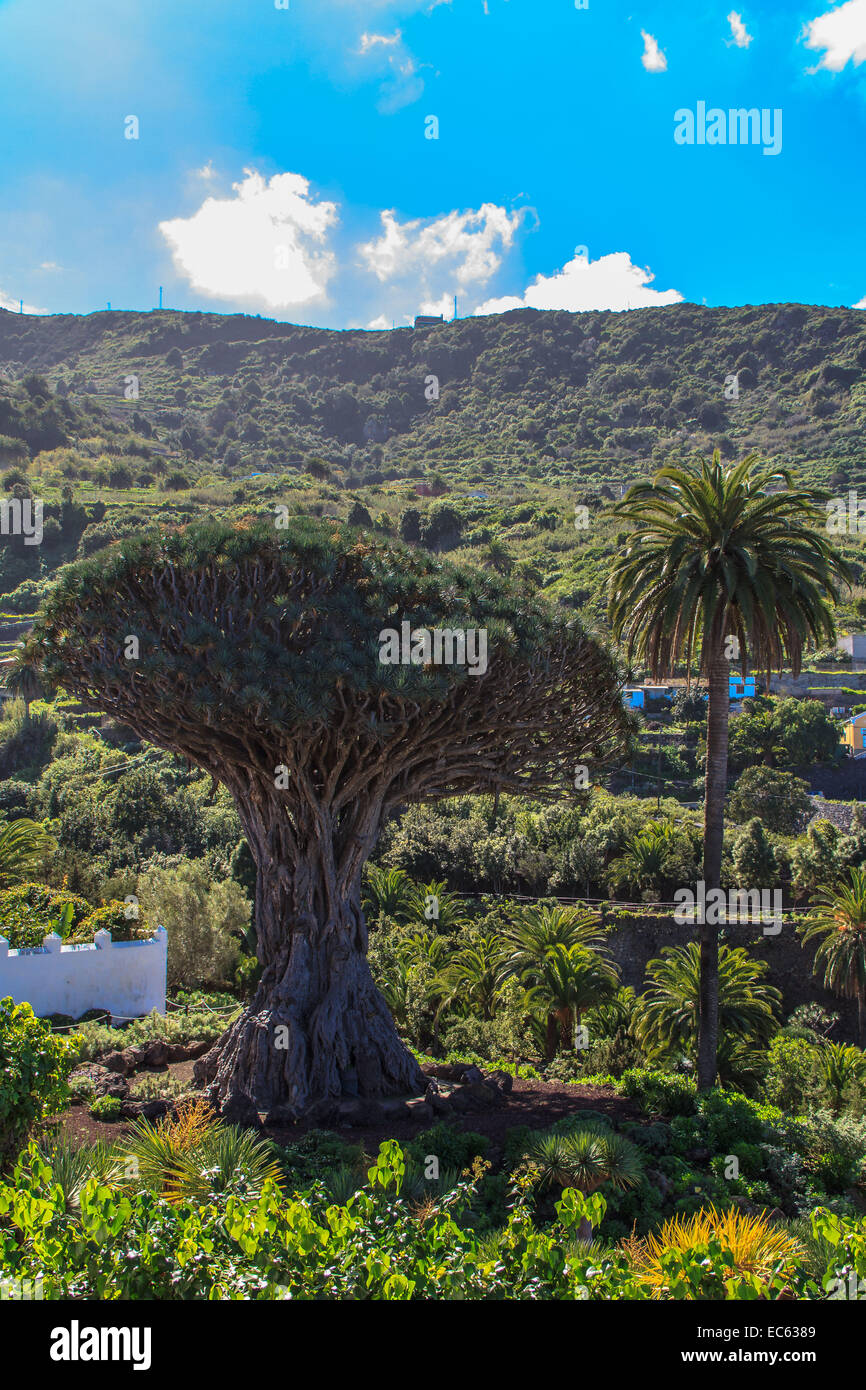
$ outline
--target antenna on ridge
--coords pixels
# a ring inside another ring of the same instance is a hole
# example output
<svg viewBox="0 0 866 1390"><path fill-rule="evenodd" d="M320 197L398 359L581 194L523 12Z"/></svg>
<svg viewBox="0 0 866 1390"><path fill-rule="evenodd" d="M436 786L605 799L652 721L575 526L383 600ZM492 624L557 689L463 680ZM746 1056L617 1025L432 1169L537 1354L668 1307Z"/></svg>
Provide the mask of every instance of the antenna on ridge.
<svg viewBox="0 0 866 1390"><path fill-rule="evenodd" d="M163 288L161 285L159 288L159 309L161 310L163 307Z"/></svg>
<svg viewBox="0 0 866 1390"><path fill-rule="evenodd" d="M454 320L458 319L457 318L457 297L455 293L454 300Z"/></svg>

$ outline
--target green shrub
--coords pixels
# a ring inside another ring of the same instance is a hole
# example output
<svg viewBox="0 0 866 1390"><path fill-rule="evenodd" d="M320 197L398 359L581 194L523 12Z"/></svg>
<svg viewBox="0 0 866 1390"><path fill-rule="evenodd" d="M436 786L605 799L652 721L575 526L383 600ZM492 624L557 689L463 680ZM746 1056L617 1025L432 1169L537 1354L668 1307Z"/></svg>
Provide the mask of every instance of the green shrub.
<svg viewBox="0 0 866 1390"><path fill-rule="evenodd" d="M120 1118L123 1101L117 1096L105 1095L95 1099L90 1106L90 1114L97 1120L112 1122Z"/></svg>
<svg viewBox="0 0 866 1390"><path fill-rule="evenodd" d="M636 1068L627 1070L619 1080L618 1089L623 1094L637 1101L645 1112L673 1115L689 1115L694 1112L696 1104L696 1082L687 1077L672 1073Z"/></svg>
<svg viewBox="0 0 866 1390"><path fill-rule="evenodd" d="M92 941L97 931L106 930L111 933L113 941L143 940L153 935L153 927L142 915L140 909L137 917L127 916L128 904L118 900L112 900L89 914L71 936L73 941Z"/></svg>
<svg viewBox="0 0 866 1390"><path fill-rule="evenodd" d="M488 1137L469 1131L463 1131L443 1121L424 1131L407 1145L407 1156L422 1167L428 1154L437 1156L441 1167L462 1170L467 1167L476 1156L484 1156L489 1145Z"/></svg>
<svg viewBox="0 0 866 1390"><path fill-rule="evenodd" d="M768 1063L762 1088L767 1101L788 1113L795 1113L815 1108L820 1102L824 1092L820 1047L802 1038L790 1037L780 1032L772 1041L768 1050Z"/></svg>
<svg viewBox="0 0 866 1390"><path fill-rule="evenodd" d="M0 1166L19 1151L33 1125L61 1109L69 1095L66 1079L74 1064L75 1049L68 1039L52 1033L50 1024L36 1017L29 1003L15 1003L9 996L0 1000Z"/></svg>

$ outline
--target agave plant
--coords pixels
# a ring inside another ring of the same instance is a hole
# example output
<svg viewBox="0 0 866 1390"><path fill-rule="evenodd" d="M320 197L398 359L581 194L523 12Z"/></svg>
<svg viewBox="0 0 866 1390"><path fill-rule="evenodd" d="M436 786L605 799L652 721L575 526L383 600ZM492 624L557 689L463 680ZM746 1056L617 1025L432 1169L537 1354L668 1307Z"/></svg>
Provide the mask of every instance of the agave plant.
<svg viewBox="0 0 866 1390"><path fill-rule="evenodd" d="M751 1275L766 1286L779 1277L784 1280L792 1275L803 1259L804 1252L799 1242L782 1227L772 1225L766 1214L747 1214L734 1208L721 1212L711 1205L688 1217L680 1216L666 1220L657 1232L637 1241L626 1241L625 1246L636 1279L655 1299L669 1296L671 1255L692 1256L704 1264L708 1257L708 1247L716 1243L720 1248L719 1256L713 1257L713 1268L725 1280ZM687 1292L677 1296L695 1296Z"/></svg>
<svg viewBox="0 0 866 1390"><path fill-rule="evenodd" d="M635 1145L614 1131L602 1126L586 1125L568 1134L552 1133L541 1137L529 1148L527 1156L537 1173L540 1187L546 1187L555 1183L564 1188L575 1187L585 1195L590 1195L605 1184L623 1190L640 1185L643 1169L640 1153ZM582 1219L578 1231L578 1240L589 1242L592 1232L588 1219Z"/></svg>

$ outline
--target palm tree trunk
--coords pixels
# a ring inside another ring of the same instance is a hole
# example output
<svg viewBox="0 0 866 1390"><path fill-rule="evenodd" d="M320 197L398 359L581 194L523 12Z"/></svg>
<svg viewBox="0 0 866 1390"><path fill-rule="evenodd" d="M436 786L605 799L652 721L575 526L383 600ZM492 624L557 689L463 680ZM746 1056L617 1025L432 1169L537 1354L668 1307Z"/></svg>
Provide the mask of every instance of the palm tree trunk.
<svg viewBox="0 0 866 1390"><path fill-rule="evenodd" d="M866 1050L866 989L861 987L858 993L858 1044L860 1048Z"/></svg>
<svg viewBox="0 0 866 1390"><path fill-rule="evenodd" d="M558 1035L558 1027L556 1015L553 1013L549 1013L547 1018L546 1031L546 1061L553 1061L556 1055Z"/></svg>
<svg viewBox="0 0 866 1390"><path fill-rule="evenodd" d="M729 666L721 645L723 638L715 644L715 653L710 659L708 673L708 712L705 793L703 876L706 894L720 887L724 825L724 806L727 784L729 703ZM698 1089L707 1091L714 1085L717 1072L718 1026L718 982L719 924L701 921L699 930L700 956L699 1028L698 1037Z"/></svg>

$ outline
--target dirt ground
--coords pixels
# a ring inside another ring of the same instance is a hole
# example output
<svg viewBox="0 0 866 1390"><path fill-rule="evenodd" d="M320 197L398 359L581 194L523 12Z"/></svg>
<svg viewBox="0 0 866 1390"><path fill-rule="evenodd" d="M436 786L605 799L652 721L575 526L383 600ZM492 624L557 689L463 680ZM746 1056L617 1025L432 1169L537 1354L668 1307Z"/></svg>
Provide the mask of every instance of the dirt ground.
<svg viewBox="0 0 866 1390"><path fill-rule="evenodd" d="M613 1122L640 1119L640 1111L628 1100L615 1094L610 1088L529 1080L515 1079L512 1090L502 1104L481 1111L453 1116L449 1121L461 1130L481 1133L490 1139L489 1157L495 1159L501 1151L508 1130L523 1125L542 1130L566 1116L588 1110L604 1114ZM73 1105L62 1115L58 1126L74 1145L92 1144L99 1139L109 1143L130 1133L129 1121L105 1122L94 1119L85 1105ZM392 1120L373 1127L327 1127L348 1142L363 1145L366 1152L375 1153L381 1141L390 1138L406 1142L428 1126L409 1120ZM312 1126L300 1123L293 1126L265 1129L265 1135L282 1145L296 1143ZM193 1061L169 1064L165 1070L178 1079L191 1082Z"/></svg>

